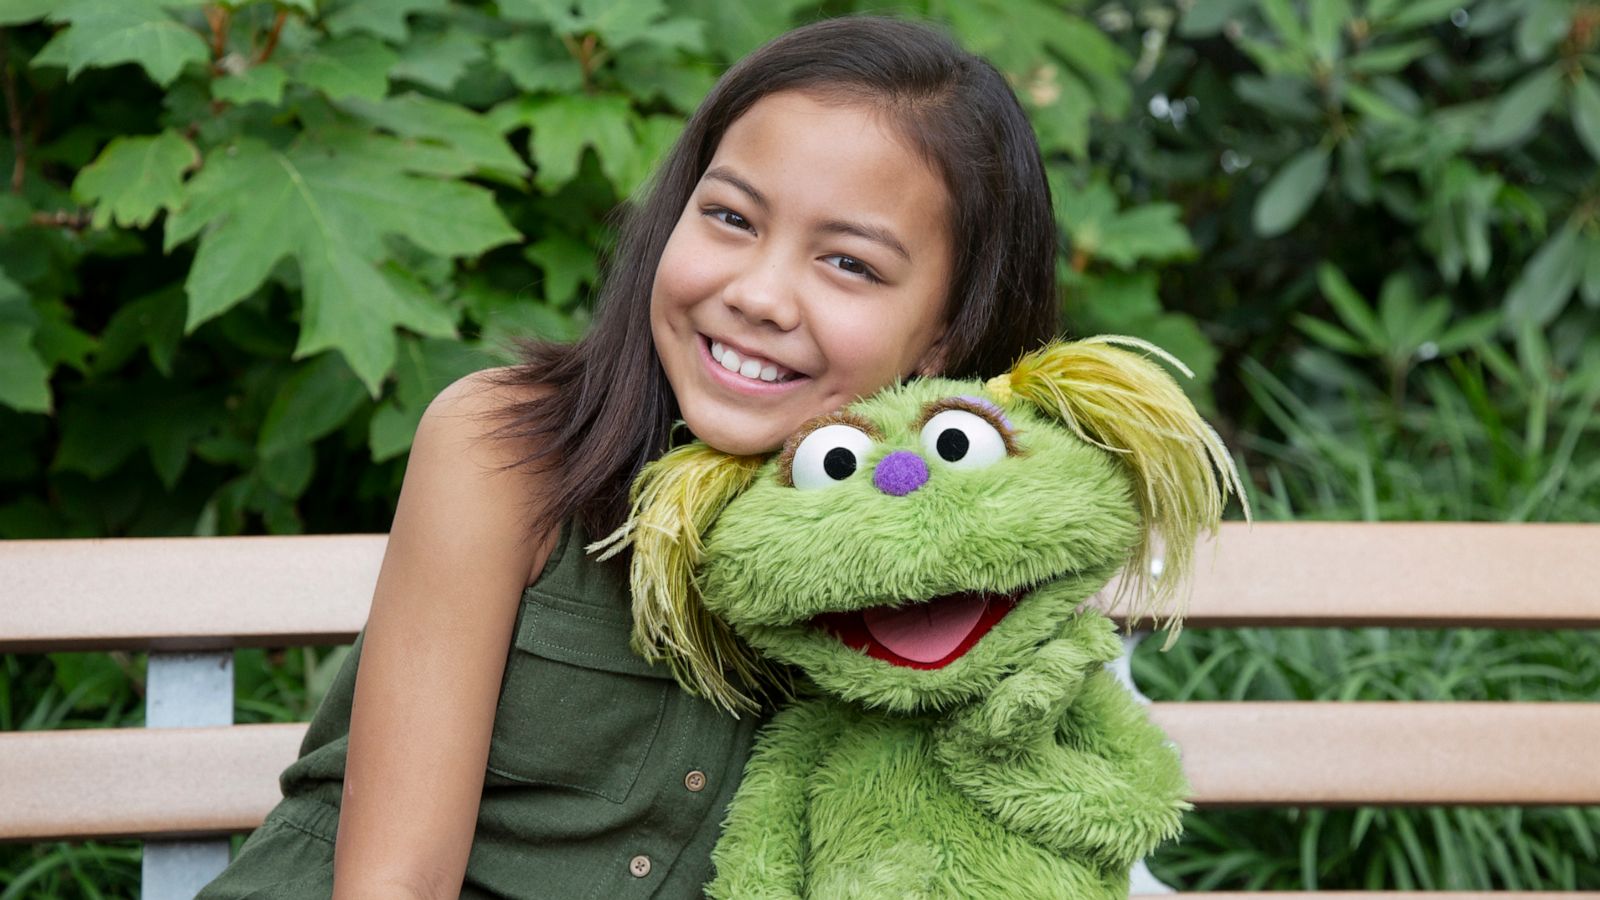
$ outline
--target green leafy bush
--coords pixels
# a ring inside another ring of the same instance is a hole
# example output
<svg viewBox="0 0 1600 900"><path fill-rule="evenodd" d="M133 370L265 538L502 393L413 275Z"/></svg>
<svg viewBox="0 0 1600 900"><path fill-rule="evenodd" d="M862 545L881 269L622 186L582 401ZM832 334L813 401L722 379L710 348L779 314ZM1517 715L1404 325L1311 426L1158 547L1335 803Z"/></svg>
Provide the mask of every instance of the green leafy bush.
<svg viewBox="0 0 1600 900"><path fill-rule="evenodd" d="M0 538L371 531L387 528L414 427L434 393L462 373L508 361L511 336L581 334L616 210L635 193L723 67L789 25L874 6L853 0L726 3L713 0L216 0L0 0ZM1060 295L1073 332L1129 332L1167 346L1197 371L1190 388L1241 454L1268 518L1600 520L1600 341L1600 4L1559 0L1202 0L1094 3L1040 0L918 0L891 11L936 20L1008 74L1039 133L1064 236ZM1594 810L1206 812L1153 865L1177 884L1210 887L1599 887ZM1343 697L1383 684L1406 696L1595 698L1594 635L1190 633L1173 653L1138 657L1142 681L1161 696ZM0 669L0 728L89 727L142 722L139 655L6 656ZM0 897L128 895L137 881L135 848L91 845L0 849ZM337 664L337 650L239 654L239 719L304 719ZM1474 689L1454 694L1433 689L1441 658ZM1499 661L1484 670L1467 646Z"/></svg>

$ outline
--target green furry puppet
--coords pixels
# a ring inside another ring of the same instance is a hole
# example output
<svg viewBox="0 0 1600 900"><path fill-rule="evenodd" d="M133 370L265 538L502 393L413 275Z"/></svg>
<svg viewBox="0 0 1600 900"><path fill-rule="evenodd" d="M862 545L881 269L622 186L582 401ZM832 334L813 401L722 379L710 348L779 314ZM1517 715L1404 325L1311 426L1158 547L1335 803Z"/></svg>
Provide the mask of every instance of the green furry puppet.
<svg viewBox="0 0 1600 900"><path fill-rule="evenodd" d="M714 898L1125 898L1131 865L1180 829L1186 786L1175 751L1104 665L1122 652L1112 621L1083 603L1121 569L1132 616L1161 615L1176 624L1197 536L1215 525L1238 478L1220 442L1163 369L1127 345L1174 360L1142 341L1103 337L1047 346L989 382L925 379L898 386L805 425L772 459L728 457L697 443L675 450L640 475L632 520L604 543L612 553L631 542L637 649L669 663L687 688L733 709L754 709L753 696L777 688L797 695L761 733L715 851ZM1164 575L1148 578L1157 543L1164 544Z"/></svg>

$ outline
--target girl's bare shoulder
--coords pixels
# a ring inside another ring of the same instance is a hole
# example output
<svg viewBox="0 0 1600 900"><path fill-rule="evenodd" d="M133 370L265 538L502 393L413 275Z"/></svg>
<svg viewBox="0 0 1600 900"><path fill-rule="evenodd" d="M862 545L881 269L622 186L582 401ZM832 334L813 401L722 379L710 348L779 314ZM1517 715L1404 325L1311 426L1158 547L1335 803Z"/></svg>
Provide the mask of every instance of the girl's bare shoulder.
<svg viewBox="0 0 1600 900"><path fill-rule="evenodd" d="M542 511L548 476L517 465L534 448L524 440L499 436L497 432L506 422L506 410L539 399L549 392L544 386L508 382L504 368L483 370L464 376L443 389L428 406L418 427L408 463L396 525L423 524L434 540L447 540L450 534L471 535L479 562L515 562L525 585L536 576L552 536L530 534L528 524Z"/></svg>

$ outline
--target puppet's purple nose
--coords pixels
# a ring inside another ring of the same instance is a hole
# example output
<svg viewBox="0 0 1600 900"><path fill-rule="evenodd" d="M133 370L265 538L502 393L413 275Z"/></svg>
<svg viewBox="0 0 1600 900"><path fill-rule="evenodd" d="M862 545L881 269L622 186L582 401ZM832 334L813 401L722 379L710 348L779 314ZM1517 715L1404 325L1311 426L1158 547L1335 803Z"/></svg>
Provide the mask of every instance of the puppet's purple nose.
<svg viewBox="0 0 1600 900"><path fill-rule="evenodd" d="M907 451L896 451L884 457L875 468L873 476L873 483L879 490L894 496L904 496L924 485L930 476L925 461L917 454Z"/></svg>

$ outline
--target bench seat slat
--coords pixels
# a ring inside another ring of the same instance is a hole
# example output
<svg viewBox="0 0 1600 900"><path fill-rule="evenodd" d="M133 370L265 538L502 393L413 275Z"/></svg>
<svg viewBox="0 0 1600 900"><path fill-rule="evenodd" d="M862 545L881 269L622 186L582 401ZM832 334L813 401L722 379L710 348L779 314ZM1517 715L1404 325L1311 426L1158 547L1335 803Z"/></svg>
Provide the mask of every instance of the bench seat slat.
<svg viewBox="0 0 1600 900"><path fill-rule="evenodd" d="M193 728L134 728L0 733L0 772L5 773L0 812L0 840L27 840L203 837L248 831L258 825L280 796L276 777L296 756L307 725L291 723Z"/></svg>
<svg viewBox="0 0 1600 900"><path fill-rule="evenodd" d="M1600 703L1443 703L1157 703L1151 714L1182 747L1196 802L1205 806L1472 804L1600 804L1600 770L1592 765L1594 746L1600 746ZM306 726L299 723L188 729L114 729L0 734L0 772L6 773L6 801L0 805L0 839L77 839L119 836L178 837L243 831L256 826L278 798L277 775L295 756Z"/></svg>
<svg viewBox="0 0 1600 900"><path fill-rule="evenodd" d="M1200 547L1189 627L1328 625L1363 626L1600 627L1600 524L1399 523L1297 523L1225 524L1217 551ZM100 649L199 649L241 646L291 646L349 642L365 621L386 539L383 535L121 539L0 542L0 580L6 599L0 606L0 653Z"/></svg>
<svg viewBox="0 0 1600 900"><path fill-rule="evenodd" d="M1475 897L1484 900L1577 900L1581 898L1600 897L1600 890L1254 890L1250 892L1233 892L1229 890L1197 890L1175 894L1134 894L1133 897L1193 897L1205 900L1297 900L1303 896L1320 900L1371 900L1375 897L1397 900L1412 898L1419 900L1468 900Z"/></svg>

